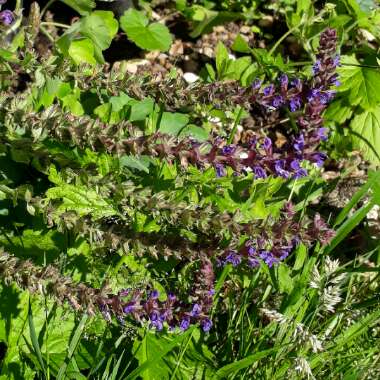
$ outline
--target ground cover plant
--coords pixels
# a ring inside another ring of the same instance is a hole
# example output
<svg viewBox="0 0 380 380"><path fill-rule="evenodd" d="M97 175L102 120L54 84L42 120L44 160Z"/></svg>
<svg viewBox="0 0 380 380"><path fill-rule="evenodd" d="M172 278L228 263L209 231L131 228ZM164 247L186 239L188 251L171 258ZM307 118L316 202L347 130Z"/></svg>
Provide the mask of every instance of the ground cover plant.
<svg viewBox="0 0 380 380"><path fill-rule="evenodd" d="M327 2L306 0L136 1L53 0L36 2L0 0L0 379L378 379L380 375L380 304L379 283L380 247L380 94L380 5L374 0L339 0Z"/></svg>

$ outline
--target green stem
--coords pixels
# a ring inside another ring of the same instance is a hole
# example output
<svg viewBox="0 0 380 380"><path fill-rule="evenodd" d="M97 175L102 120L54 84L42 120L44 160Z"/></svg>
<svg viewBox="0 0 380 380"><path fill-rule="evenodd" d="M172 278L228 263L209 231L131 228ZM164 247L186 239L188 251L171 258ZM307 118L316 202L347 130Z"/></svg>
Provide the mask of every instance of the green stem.
<svg viewBox="0 0 380 380"><path fill-rule="evenodd" d="M55 22L41 22L41 24L39 25L54 26L59 27L67 29L71 27L70 26L66 24Z"/></svg>
<svg viewBox="0 0 380 380"><path fill-rule="evenodd" d="M273 54L281 43L290 35L296 30L298 29L298 26L290 29L280 38L278 40L273 46L269 52L270 55L274 55Z"/></svg>

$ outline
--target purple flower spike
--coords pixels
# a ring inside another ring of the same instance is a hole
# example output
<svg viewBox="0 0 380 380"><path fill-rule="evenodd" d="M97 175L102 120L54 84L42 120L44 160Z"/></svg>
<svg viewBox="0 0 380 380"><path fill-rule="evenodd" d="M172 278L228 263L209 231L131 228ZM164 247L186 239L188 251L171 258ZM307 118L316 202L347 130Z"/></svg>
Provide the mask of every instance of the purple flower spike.
<svg viewBox="0 0 380 380"><path fill-rule="evenodd" d="M5 25L10 25L14 21L14 17L13 13L9 10L5 10L1 12L0 13L0 22L1 22Z"/></svg>
<svg viewBox="0 0 380 380"><path fill-rule="evenodd" d="M206 318L202 320L201 325L204 332L209 332L212 327L212 321L210 319Z"/></svg>
<svg viewBox="0 0 380 380"><path fill-rule="evenodd" d="M189 328L190 324L190 318L188 317L184 317L181 321L179 326L182 331L186 331Z"/></svg>

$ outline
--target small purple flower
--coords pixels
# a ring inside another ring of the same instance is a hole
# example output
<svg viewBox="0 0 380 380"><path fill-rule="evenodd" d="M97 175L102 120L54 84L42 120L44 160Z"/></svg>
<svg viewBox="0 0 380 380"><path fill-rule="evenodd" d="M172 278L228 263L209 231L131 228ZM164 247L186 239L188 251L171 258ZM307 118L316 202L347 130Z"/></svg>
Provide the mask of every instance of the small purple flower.
<svg viewBox="0 0 380 380"><path fill-rule="evenodd" d="M329 80L330 84L337 86L337 87L341 85L341 82L339 80L339 76L338 74L334 74L334 76L333 74Z"/></svg>
<svg viewBox="0 0 380 380"><path fill-rule="evenodd" d="M328 136L328 129L323 127L318 129L317 129L316 133L316 137L322 140L323 141L327 140Z"/></svg>
<svg viewBox="0 0 380 380"><path fill-rule="evenodd" d="M207 318L206 318L202 320L201 325L204 332L209 332L212 327L212 325L213 325L211 320Z"/></svg>
<svg viewBox="0 0 380 380"><path fill-rule="evenodd" d="M287 75L286 74L282 74L279 79L281 87L285 89L288 87L289 80Z"/></svg>
<svg viewBox="0 0 380 380"><path fill-rule="evenodd" d="M248 257L247 262L248 260L248 266L251 268L255 268L259 266L260 265L260 261L255 257Z"/></svg>
<svg viewBox="0 0 380 380"><path fill-rule="evenodd" d="M285 160L280 159L275 161L275 172L280 176L284 178L289 178L289 172L285 170Z"/></svg>
<svg viewBox="0 0 380 380"><path fill-rule="evenodd" d="M281 254L279 258L280 260L284 260L285 259L289 256L290 252L290 248L283 248L285 249L281 249L280 252Z"/></svg>
<svg viewBox="0 0 380 380"><path fill-rule="evenodd" d="M234 251L230 251L228 255L225 260L226 263L231 263L234 267L238 266L241 262L242 260L241 256Z"/></svg>
<svg viewBox="0 0 380 380"><path fill-rule="evenodd" d="M337 67L341 65L340 62L340 55L336 55L333 60L333 63L334 67Z"/></svg>
<svg viewBox="0 0 380 380"><path fill-rule="evenodd" d="M272 141L269 137L265 137L263 142L262 147L267 151L269 151L272 146Z"/></svg>
<svg viewBox="0 0 380 380"><path fill-rule="evenodd" d="M1 22L5 25L10 25L14 21L14 17L13 12L12 12L9 10L3 10L5 11L0 12L0 22Z"/></svg>
<svg viewBox="0 0 380 380"><path fill-rule="evenodd" d="M195 317L199 315L202 309L200 305L196 303L193 306L192 310L190 314L191 314L191 316Z"/></svg>
<svg viewBox="0 0 380 380"><path fill-rule="evenodd" d="M124 307L124 310L123 308L124 313L128 314L133 312L135 308L135 306L133 302L128 304Z"/></svg>
<svg viewBox="0 0 380 380"><path fill-rule="evenodd" d="M291 98L289 104L291 112L294 112L301 108L301 101L300 97L296 96Z"/></svg>
<svg viewBox="0 0 380 380"><path fill-rule="evenodd" d="M321 152L314 152L316 153L312 153L310 157L310 161L314 162L318 167L322 167L324 163L325 159L326 161L327 156L325 153Z"/></svg>
<svg viewBox="0 0 380 380"><path fill-rule="evenodd" d="M268 177L265 171L262 167L258 166L254 166L253 168L253 172L255 176L255 179L264 178Z"/></svg>
<svg viewBox="0 0 380 380"><path fill-rule="evenodd" d="M189 328L190 324L190 318L186 316L186 317L183 318L180 323L180 326L179 326L182 331L186 331Z"/></svg>
<svg viewBox="0 0 380 380"><path fill-rule="evenodd" d="M291 161L290 166L294 171L295 169L295 171L300 169L300 163L298 159L295 159Z"/></svg>
<svg viewBox="0 0 380 380"><path fill-rule="evenodd" d="M163 328L163 324L161 320L160 319L156 319L158 320L151 321L151 327L155 327L158 331L161 331Z"/></svg>
<svg viewBox="0 0 380 380"><path fill-rule="evenodd" d="M251 244L248 248L248 255L251 257L253 257L256 253L257 252L255 246L254 248Z"/></svg>
<svg viewBox="0 0 380 380"><path fill-rule="evenodd" d="M167 296L169 301L173 302L176 301L177 297L176 296L173 292L168 292Z"/></svg>
<svg viewBox="0 0 380 380"><path fill-rule="evenodd" d="M312 89L311 89L307 97L308 101L310 102L314 100L320 99L321 93L320 89L316 88Z"/></svg>
<svg viewBox="0 0 380 380"><path fill-rule="evenodd" d="M279 108L283 103L284 105L284 98L280 95L276 96L275 96L272 102L272 106L275 108Z"/></svg>
<svg viewBox="0 0 380 380"><path fill-rule="evenodd" d="M4 5L7 1L8 0L0 0L0 5Z"/></svg>
<svg viewBox="0 0 380 380"><path fill-rule="evenodd" d="M333 99L336 94L336 91L332 90L328 90L320 94L319 97L322 104L327 104Z"/></svg>
<svg viewBox="0 0 380 380"><path fill-rule="evenodd" d="M295 172L293 176L294 179L297 179L302 178L307 176L308 174L307 170L303 168L301 168L296 171Z"/></svg>
<svg viewBox="0 0 380 380"><path fill-rule="evenodd" d="M294 148L298 153L302 153L303 149L304 149L305 143L304 135L302 133L299 137L294 140L293 146Z"/></svg>
<svg viewBox="0 0 380 380"><path fill-rule="evenodd" d="M275 89L275 88L273 84L270 84L270 85L266 87L263 89L263 93L265 96L269 96L273 94Z"/></svg>
<svg viewBox="0 0 380 380"><path fill-rule="evenodd" d="M278 262L278 261L273 255L271 252L267 251L263 250L265 251L261 251L259 255L260 257L268 266L270 269L273 265L274 264Z"/></svg>
<svg viewBox="0 0 380 380"><path fill-rule="evenodd" d="M297 90L301 91L302 89L302 81L298 78L296 78L291 81L291 85L296 88L297 88Z"/></svg>
<svg viewBox="0 0 380 380"><path fill-rule="evenodd" d="M222 154L227 156L233 154L235 152L236 148L236 146L232 145L227 145L222 148Z"/></svg>
<svg viewBox="0 0 380 380"><path fill-rule="evenodd" d="M208 291L208 295L213 296L215 293L215 289L211 289Z"/></svg>
<svg viewBox="0 0 380 380"><path fill-rule="evenodd" d="M157 290L153 290L150 295L151 298L153 299L157 299L159 296L159 291Z"/></svg>
<svg viewBox="0 0 380 380"><path fill-rule="evenodd" d="M262 80L261 80L257 78L253 81L252 86L252 88L257 90L258 88L259 90L262 84Z"/></svg>
<svg viewBox="0 0 380 380"><path fill-rule="evenodd" d="M313 64L312 69L313 75L314 75L318 74L321 70L322 69L321 65L321 61L319 59Z"/></svg>
<svg viewBox="0 0 380 380"><path fill-rule="evenodd" d="M215 165L216 173L217 177L222 177L226 176L226 172L225 167L221 164L217 164Z"/></svg>

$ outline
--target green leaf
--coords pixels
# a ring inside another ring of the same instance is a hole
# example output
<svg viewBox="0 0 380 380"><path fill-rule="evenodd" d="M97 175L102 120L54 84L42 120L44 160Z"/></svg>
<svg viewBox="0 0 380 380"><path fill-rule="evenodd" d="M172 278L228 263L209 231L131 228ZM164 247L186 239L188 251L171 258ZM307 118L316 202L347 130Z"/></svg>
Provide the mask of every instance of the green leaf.
<svg viewBox="0 0 380 380"><path fill-rule="evenodd" d="M82 15L85 15L91 12L92 9L96 7L95 1L91 0L61 0L61 1L69 6Z"/></svg>
<svg viewBox="0 0 380 380"><path fill-rule="evenodd" d="M187 124L189 120L189 116L187 114L177 113L163 112L161 120L159 130L160 132L170 134L177 136L180 132Z"/></svg>
<svg viewBox="0 0 380 380"><path fill-rule="evenodd" d="M143 13L134 9L130 9L124 13L120 20L120 26L126 33L129 39L133 41L138 46L143 49L150 50L158 50L165 51L169 49L172 42L172 38L168 29L166 26L160 23L155 23L149 24L149 20Z"/></svg>
<svg viewBox="0 0 380 380"><path fill-rule="evenodd" d="M224 366L217 371L213 378L218 379L226 378L228 375L233 374L238 371L246 368L252 365L256 362L274 353L279 349L273 347L272 349L264 350L248 356L243 359L234 362L230 364Z"/></svg>
<svg viewBox="0 0 380 380"><path fill-rule="evenodd" d="M233 45L231 47L232 50L238 52L245 53L249 53L251 52L251 48L249 46L247 41L239 34L238 34L234 41Z"/></svg>
<svg viewBox="0 0 380 380"><path fill-rule="evenodd" d="M89 38L85 38L77 40L71 42L68 52L71 57L77 65L78 64L84 62L91 64L96 64L96 61L94 57L94 46L92 42Z"/></svg>
<svg viewBox="0 0 380 380"><path fill-rule="evenodd" d="M142 171L149 173L149 166L151 163L150 158L147 156L135 156L129 155L131 156L122 156L120 159L120 165L121 167L125 166Z"/></svg>
<svg viewBox="0 0 380 380"><path fill-rule="evenodd" d="M139 376L148 380L162 379L169 378L170 374L170 370L163 360L174 348L179 347L188 336L193 333L195 326L192 326L184 333L177 336L173 339L169 339L165 336L157 337L153 333L147 332L141 343L136 341L135 345L137 346L135 356L139 361L139 366L126 377L126 380L131 380L135 379Z"/></svg>
<svg viewBox="0 0 380 380"><path fill-rule="evenodd" d="M224 44L223 43L219 41L216 48L216 67L219 77L222 77L227 68L229 62L229 58L228 51Z"/></svg>
<svg viewBox="0 0 380 380"><path fill-rule="evenodd" d="M94 190L88 188L84 186L65 184L48 189L46 193L47 199L52 200L61 200L60 204L54 211L54 215L58 216L68 211L75 211L79 216L90 215L95 220L101 218L114 215L118 215L118 211L111 206L106 200Z"/></svg>
<svg viewBox="0 0 380 380"><path fill-rule="evenodd" d="M380 105L378 107L372 110L367 110L355 116L350 125L353 136L353 144L362 151L366 159L376 164L380 164Z"/></svg>
<svg viewBox="0 0 380 380"><path fill-rule="evenodd" d="M291 276L290 277L291 270L286 264L282 263L277 266L277 278L280 292L282 293L286 293L290 294L293 288L293 284Z"/></svg>
<svg viewBox="0 0 380 380"><path fill-rule="evenodd" d="M199 141L205 141L209 138L209 134L207 130L204 128L199 127L195 125L189 125L184 128L180 131L179 137L183 137L190 136L198 140Z"/></svg>
<svg viewBox="0 0 380 380"><path fill-rule="evenodd" d="M63 54L71 57L74 61L79 59L80 50L85 53L86 58L91 61L90 55L92 54L92 51L88 42L70 49L70 48L73 43L77 46L76 40L77 42L78 37L85 37L90 41L93 46L93 54L95 60L100 63L104 63L102 51L109 47L118 30L118 23L115 19L113 13L108 11L95 11L87 16L83 17L69 28L57 42L57 44ZM74 57L70 55L70 51L74 53Z"/></svg>
<svg viewBox="0 0 380 380"><path fill-rule="evenodd" d="M339 92L348 92L348 100L351 105L359 105L365 109L370 109L377 106L380 102L380 70L365 67L351 66L349 65L359 65L359 63L354 56L342 56L342 63L348 64L343 66L338 70L342 84L339 88Z"/></svg>
<svg viewBox="0 0 380 380"><path fill-rule="evenodd" d="M324 119L327 121L331 121L335 122L339 124L342 124L347 120L351 118L353 112L352 107L346 104L345 99L338 99L331 103L324 114Z"/></svg>

